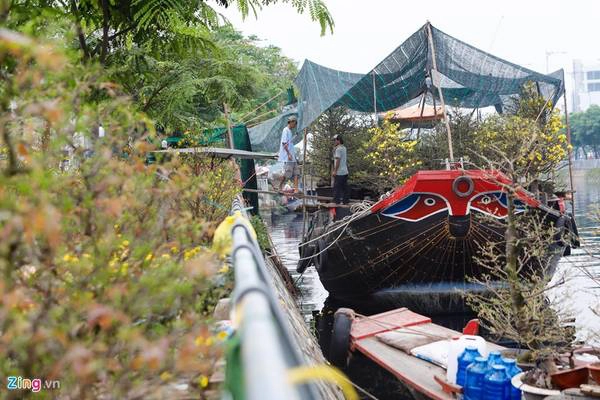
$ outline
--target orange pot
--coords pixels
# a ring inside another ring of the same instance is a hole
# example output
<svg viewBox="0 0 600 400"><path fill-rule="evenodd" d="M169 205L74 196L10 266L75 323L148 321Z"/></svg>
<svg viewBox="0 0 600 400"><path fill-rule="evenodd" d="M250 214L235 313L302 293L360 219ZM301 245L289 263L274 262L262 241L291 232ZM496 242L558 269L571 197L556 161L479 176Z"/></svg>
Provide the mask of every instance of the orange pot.
<svg viewBox="0 0 600 400"><path fill-rule="evenodd" d="M589 374L587 366L572 369L562 370L558 372L551 374L551 378L554 385L555 385L562 390L570 388L578 388L582 384L587 383Z"/></svg>
<svg viewBox="0 0 600 400"><path fill-rule="evenodd" d="M600 384L600 363L595 363L587 366L587 367L592 378L594 380L599 384Z"/></svg>

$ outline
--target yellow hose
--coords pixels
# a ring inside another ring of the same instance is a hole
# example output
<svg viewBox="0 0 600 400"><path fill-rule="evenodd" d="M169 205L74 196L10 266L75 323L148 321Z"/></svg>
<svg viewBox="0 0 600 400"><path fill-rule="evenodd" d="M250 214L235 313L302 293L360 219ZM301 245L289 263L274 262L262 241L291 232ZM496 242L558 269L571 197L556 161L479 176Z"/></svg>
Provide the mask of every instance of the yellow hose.
<svg viewBox="0 0 600 400"><path fill-rule="evenodd" d="M304 366L295 368L290 370L288 377L292 384L304 383L311 380L319 379L334 382L342 391L346 400L359 400L358 394L348 379L336 368L326 365L318 365L316 366Z"/></svg>

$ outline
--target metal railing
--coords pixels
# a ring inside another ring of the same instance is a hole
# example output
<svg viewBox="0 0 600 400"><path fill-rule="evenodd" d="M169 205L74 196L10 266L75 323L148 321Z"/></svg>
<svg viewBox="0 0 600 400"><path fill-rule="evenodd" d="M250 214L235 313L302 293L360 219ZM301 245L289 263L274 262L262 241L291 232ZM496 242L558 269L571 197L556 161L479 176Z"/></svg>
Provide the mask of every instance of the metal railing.
<svg viewBox="0 0 600 400"><path fill-rule="evenodd" d="M297 345L289 332L285 318L281 310L262 254L257 242L250 231L245 210L240 199L235 199L231 212L239 211L244 216L236 220L232 228L233 243L231 256L235 275L235 286L233 296L233 305L241 343L241 357L246 399L251 400L291 400L318 399L316 388L312 384L294 385L289 380L288 370L303 364Z"/></svg>

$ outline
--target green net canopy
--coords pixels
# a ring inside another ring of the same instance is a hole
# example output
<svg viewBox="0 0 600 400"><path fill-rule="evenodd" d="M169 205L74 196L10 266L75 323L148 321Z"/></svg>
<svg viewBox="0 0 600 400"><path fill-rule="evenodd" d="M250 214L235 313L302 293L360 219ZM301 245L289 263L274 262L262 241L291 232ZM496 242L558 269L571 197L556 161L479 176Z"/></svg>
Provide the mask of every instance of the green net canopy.
<svg viewBox="0 0 600 400"><path fill-rule="evenodd" d="M501 109L509 99L518 96L525 82L534 82L543 96L554 104L564 91L562 72L550 75L541 74L482 51L449 35L430 25L426 24L411 36L368 73L363 75L333 70L306 60L295 82L300 91L298 130L307 127L326 110L340 105L359 112L381 112L398 108L427 91L439 101L437 87L441 87L446 103L451 106L470 108L481 108L491 106ZM437 72L433 71L433 56L435 52Z"/></svg>
<svg viewBox="0 0 600 400"><path fill-rule="evenodd" d="M306 59L295 81L300 93L297 109L298 117L298 132L310 126L323 112L333 107L342 106L358 112L385 112L410 103L423 94L427 94L426 98L439 103L438 86L442 91L446 105L473 109L494 106L500 113L509 101L519 95L525 82L533 82L542 96L554 105L564 91L564 75L562 69L548 76L520 66L480 50L445 33L429 24L425 24L385 58L372 70L365 75L331 69ZM277 151L281 133L290 110L285 113L251 129L250 136L254 148L261 151ZM302 138L298 133L294 139L296 144ZM434 53L437 69L434 69Z"/></svg>

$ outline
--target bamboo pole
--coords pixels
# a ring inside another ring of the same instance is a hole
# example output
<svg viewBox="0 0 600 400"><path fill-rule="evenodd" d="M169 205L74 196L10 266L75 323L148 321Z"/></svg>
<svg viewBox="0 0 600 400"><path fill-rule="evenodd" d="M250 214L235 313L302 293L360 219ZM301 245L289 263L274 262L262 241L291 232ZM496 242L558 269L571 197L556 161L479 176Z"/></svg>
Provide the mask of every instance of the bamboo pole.
<svg viewBox="0 0 600 400"><path fill-rule="evenodd" d="M303 135L303 160L301 173L302 175L302 190L303 196L302 200L303 216L303 226L302 237L304 241L306 229L307 216L306 201L306 194L307 196L306 187L306 181L305 174L306 170L305 168L307 161L306 155L307 151L306 152L307 146L307 128L305 127Z"/></svg>
<svg viewBox="0 0 600 400"><path fill-rule="evenodd" d="M446 109L445 103L442 91L440 86L436 86L438 90L439 97L441 102L444 119L447 131L448 142L449 150L450 162L453 163L454 161L453 147L452 140L451 131L447 114ZM431 48L432 62L432 66L434 71L438 74L437 66L435 50L432 37L431 24L427 22L428 38L429 44ZM431 74L432 84L436 85L435 84L433 74Z"/></svg>
<svg viewBox="0 0 600 400"><path fill-rule="evenodd" d="M571 142L571 133L569 121L569 116L567 106L567 102L566 89L563 95L564 102L565 120L567 135L567 139L569 147L568 150L568 159L569 175L571 195L571 200L572 212L573 218L575 215L575 201L574 196L575 194L573 180L572 155Z"/></svg>
<svg viewBox="0 0 600 400"><path fill-rule="evenodd" d="M233 149L234 148L234 144L230 118L228 105L227 103L223 103L225 118L226 118L227 134L229 148Z"/></svg>
<svg viewBox="0 0 600 400"><path fill-rule="evenodd" d="M377 105L377 98L376 87L375 74L375 70L373 70L372 74L373 94L373 107L375 116L376 124L378 125Z"/></svg>

